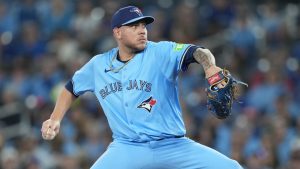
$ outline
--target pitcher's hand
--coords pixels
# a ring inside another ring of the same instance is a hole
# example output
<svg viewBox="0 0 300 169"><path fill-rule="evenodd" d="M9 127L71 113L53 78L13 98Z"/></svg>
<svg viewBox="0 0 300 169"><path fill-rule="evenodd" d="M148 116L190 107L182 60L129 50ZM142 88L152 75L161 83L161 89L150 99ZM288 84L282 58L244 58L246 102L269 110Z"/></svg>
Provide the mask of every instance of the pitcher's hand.
<svg viewBox="0 0 300 169"><path fill-rule="evenodd" d="M47 140L51 140L55 138L55 136L59 133L60 125L60 121L56 120L49 119L45 121L44 121L42 126L41 131L43 139Z"/></svg>

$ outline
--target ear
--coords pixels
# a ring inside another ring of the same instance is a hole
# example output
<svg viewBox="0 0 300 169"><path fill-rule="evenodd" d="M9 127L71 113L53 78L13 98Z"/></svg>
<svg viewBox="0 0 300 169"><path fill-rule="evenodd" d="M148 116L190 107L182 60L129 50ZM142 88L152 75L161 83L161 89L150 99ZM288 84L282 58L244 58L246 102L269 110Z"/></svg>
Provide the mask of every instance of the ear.
<svg viewBox="0 0 300 169"><path fill-rule="evenodd" d="M119 28L114 28L113 30L113 34L116 39L121 39L121 29Z"/></svg>

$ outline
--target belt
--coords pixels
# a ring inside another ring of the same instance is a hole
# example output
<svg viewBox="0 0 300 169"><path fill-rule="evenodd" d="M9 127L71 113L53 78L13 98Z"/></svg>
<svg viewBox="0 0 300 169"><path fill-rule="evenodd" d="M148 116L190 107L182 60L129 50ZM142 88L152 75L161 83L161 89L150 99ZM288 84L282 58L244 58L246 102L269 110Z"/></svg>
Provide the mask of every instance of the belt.
<svg viewBox="0 0 300 169"><path fill-rule="evenodd" d="M165 139L176 138L180 138L184 137L184 135L180 135L178 136L174 136L162 138L155 140L156 141L160 141Z"/></svg>
<svg viewBox="0 0 300 169"><path fill-rule="evenodd" d="M186 136L184 135L181 135L177 136L173 136L161 138L153 140L145 141L135 141L133 140L129 142L138 143L148 143L154 141L161 141L166 139L177 138L182 138Z"/></svg>

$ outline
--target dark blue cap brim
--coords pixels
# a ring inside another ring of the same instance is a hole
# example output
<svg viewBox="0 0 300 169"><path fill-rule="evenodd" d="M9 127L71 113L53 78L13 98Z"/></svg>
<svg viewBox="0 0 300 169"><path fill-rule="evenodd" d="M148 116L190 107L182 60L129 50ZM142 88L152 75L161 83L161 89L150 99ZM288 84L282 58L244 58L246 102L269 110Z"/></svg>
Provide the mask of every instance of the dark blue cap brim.
<svg viewBox="0 0 300 169"><path fill-rule="evenodd" d="M126 25L139 21L144 21L147 23L145 24L149 24L153 22L154 22L155 19L153 17L149 16L140 16L142 17L135 18L128 21L122 24L122 26Z"/></svg>

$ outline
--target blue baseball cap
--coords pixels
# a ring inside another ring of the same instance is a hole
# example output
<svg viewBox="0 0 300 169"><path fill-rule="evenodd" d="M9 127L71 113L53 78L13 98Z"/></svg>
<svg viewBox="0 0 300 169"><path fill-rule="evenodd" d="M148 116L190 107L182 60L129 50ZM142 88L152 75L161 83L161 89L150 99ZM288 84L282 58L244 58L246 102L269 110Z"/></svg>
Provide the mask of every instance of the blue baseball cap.
<svg viewBox="0 0 300 169"><path fill-rule="evenodd" d="M148 24L152 23L154 21L154 17L150 16L144 16L140 9L134 6L129 6L121 8L117 11L116 11L112 18L111 25L112 29L117 27L121 27L122 26L127 25L134 22L143 20L144 21Z"/></svg>

